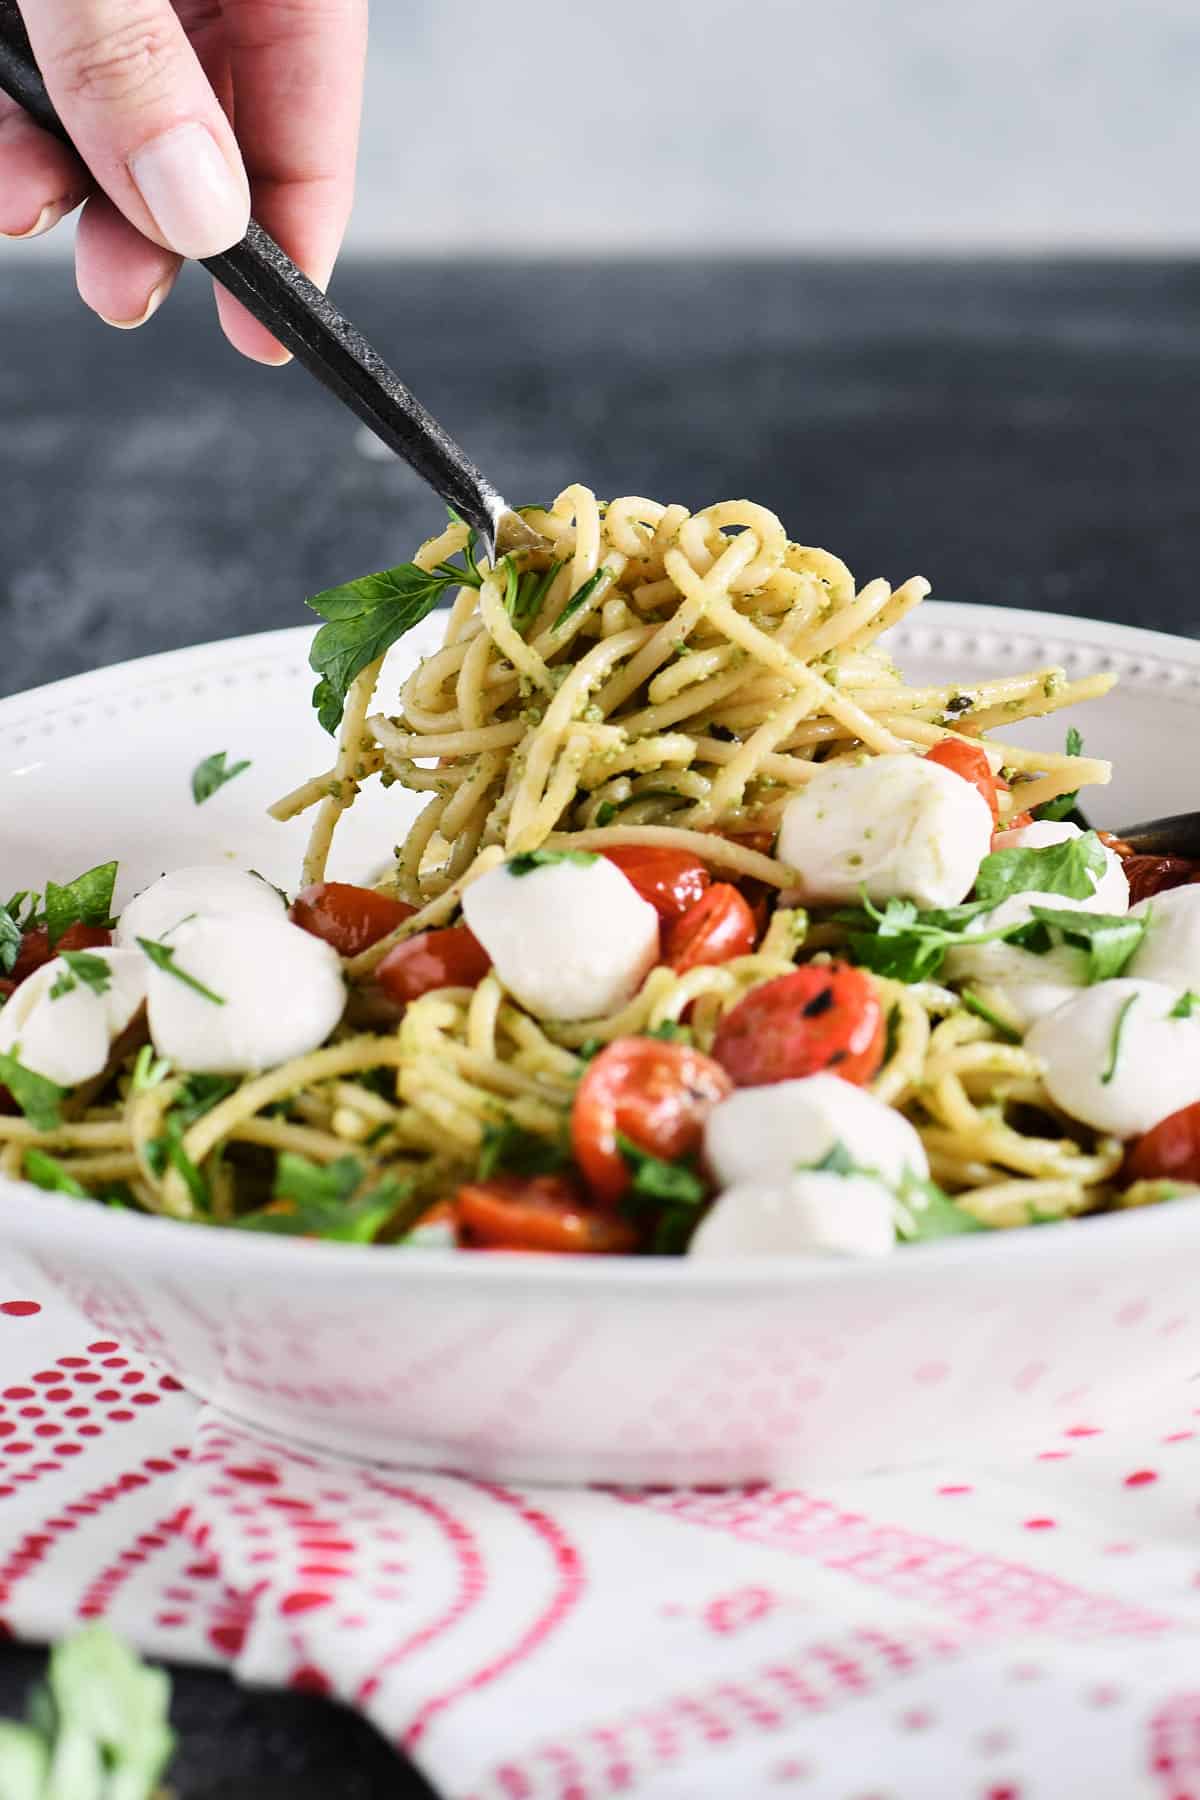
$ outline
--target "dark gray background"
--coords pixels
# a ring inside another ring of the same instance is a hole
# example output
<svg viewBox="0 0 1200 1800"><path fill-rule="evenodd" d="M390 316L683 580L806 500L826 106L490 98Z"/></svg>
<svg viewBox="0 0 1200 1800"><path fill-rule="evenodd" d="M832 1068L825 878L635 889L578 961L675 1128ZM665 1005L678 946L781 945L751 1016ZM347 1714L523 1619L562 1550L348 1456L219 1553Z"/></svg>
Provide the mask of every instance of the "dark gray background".
<svg viewBox="0 0 1200 1800"><path fill-rule="evenodd" d="M795 537L837 550L861 578L925 573L940 596L1112 616L1182 632L1196 629L1197 471L1200 449L1200 265L998 262L994 264L861 263L360 265L339 276L336 295L513 501L547 498L574 477L605 494L635 492L692 503L749 495L778 509ZM305 594L405 557L438 520L438 508L403 468L363 456L354 426L297 368L270 372L239 361L210 326L206 283L194 270L161 316L137 334L115 334L78 308L66 267L6 259L0 275L0 694L142 652L304 620Z"/></svg>
<svg viewBox="0 0 1200 1800"><path fill-rule="evenodd" d="M777 508L795 536L843 554L859 577L929 575L941 597L1050 608L1190 633L1200 630L1196 590L1200 440L1200 265L1193 263L760 263L361 265L339 275L336 296L514 501L548 498L569 480L694 504L747 495ZM305 620L304 595L407 556L440 513L404 469L362 455L354 427L299 371L267 372L238 361L212 328L203 281L193 272L159 320L130 337L109 331L77 307L66 266L8 258L0 278L0 694L151 650ZM180 1799L413 1800L425 1790L364 1725L312 1699L243 1694L217 1674L176 1672L176 1718L184 1739L171 1782ZM37 1654L0 1650L0 1713L16 1713Z"/></svg>

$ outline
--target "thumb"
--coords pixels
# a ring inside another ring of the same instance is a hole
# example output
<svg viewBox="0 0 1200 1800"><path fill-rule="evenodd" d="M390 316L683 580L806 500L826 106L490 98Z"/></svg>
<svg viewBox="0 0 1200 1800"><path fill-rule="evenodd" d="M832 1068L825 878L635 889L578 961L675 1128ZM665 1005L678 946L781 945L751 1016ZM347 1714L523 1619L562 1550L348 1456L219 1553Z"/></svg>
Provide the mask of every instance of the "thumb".
<svg viewBox="0 0 1200 1800"><path fill-rule="evenodd" d="M53 102L82 159L118 209L146 236L182 256L197 258L221 253L245 235L250 207L248 183L234 135L169 0L22 0L29 37Z"/></svg>

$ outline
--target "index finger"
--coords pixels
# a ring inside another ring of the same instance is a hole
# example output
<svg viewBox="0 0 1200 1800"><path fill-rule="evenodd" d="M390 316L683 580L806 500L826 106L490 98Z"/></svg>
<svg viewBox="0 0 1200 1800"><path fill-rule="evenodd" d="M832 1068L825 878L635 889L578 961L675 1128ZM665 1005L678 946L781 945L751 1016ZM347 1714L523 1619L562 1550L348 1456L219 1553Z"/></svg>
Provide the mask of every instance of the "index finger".
<svg viewBox="0 0 1200 1800"><path fill-rule="evenodd" d="M254 215L319 287L327 285L352 206L367 31L367 0L224 0L225 31L233 83L238 140L250 180ZM266 362L284 360L278 344L227 294L218 288L218 304L225 332L239 349Z"/></svg>

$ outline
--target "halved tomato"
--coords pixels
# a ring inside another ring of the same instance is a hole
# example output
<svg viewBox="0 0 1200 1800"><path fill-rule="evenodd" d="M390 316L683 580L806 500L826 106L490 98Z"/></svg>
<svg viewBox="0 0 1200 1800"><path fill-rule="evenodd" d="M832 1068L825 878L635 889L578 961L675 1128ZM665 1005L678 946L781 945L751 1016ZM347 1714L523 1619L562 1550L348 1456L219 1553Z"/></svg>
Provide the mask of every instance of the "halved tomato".
<svg viewBox="0 0 1200 1800"><path fill-rule="evenodd" d="M594 1195L613 1206L629 1188L633 1176L617 1140L622 1136L639 1150L666 1161L677 1161L692 1154L699 1146L705 1119L713 1106L733 1089L729 1076L713 1059L684 1044L643 1037L618 1038L595 1056L577 1088L572 1112L571 1131L574 1155Z"/></svg>
<svg viewBox="0 0 1200 1800"><path fill-rule="evenodd" d="M450 1208L464 1248L552 1253L621 1254L637 1248L637 1234L631 1223L590 1206L578 1183L563 1175L526 1176L506 1174L460 1186Z"/></svg>
<svg viewBox="0 0 1200 1800"><path fill-rule="evenodd" d="M699 857L687 852L659 846L623 845L602 852L606 858L618 867L642 897L655 907L662 919L669 920L682 916L704 893L711 884L711 875Z"/></svg>
<svg viewBox="0 0 1200 1800"><path fill-rule="evenodd" d="M383 938L414 913L414 907L371 889L342 882L320 882L303 889L292 905L289 915L293 923L328 943L343 957L353 957Z"/></svg>
<svg viewBox="0 0 1200 1800"><path fill-rule="evenodd" d="M394 1000L406 1004L429 992L445 987L474 987L491 969L491 959L466 926L460 925L423 932L398 944L383 958L375 972L375 981Z"/></svg>
<svg viewBox="0 0 1200 1800"><path fill-rule="evenodd" d="M758 934L754 912L744 896L731 884L722 882L711 885L697 902L668 924L665 931L664 954L666 962L679 973L703 965L715 965L753 952Z"/></svg>
<svg viewBox="0 0 1200 1800"><path fill-rule="evenodd" d="M996 783L986 754L981 747L952 738L942 740L926 752L926 760L946 768L974 786L989 806L994 821L998 821L999 813Z"/></svg>

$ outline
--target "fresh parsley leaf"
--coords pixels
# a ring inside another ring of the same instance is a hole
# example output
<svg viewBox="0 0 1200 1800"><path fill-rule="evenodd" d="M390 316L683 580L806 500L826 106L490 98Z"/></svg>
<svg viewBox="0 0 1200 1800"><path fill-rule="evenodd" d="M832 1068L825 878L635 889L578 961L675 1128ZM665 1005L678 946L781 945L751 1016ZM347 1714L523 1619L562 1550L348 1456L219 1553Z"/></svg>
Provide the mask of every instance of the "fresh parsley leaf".
<svg viewBox="0 0 1200 1800"><path fill-rule="evenodd" d="M365 1195L356 1192L364 1176L358 1159L346 1155L323 1167L293 1153L283 1152L278 1155L273 1200L268 1206L235 1221L239 1228L267 1233L363 1243L372 1242L410 1194L411 1184L387 1176Z"/></svg>
<svg viewBox="0 0 1200 1800"><path fill-rule="evenodd" d="M618 808L613 802L603 801L597 809L595 817L595 825L601 828L607 826L617 814Z"/></svg>
<svg viewBox="0 0 1200 1800"><path fill-rule="evenodd" d="M111 986L112 976L111 967L103 958L88 952L60 951L59 955L66 968L56 979L50 990L50 998L55 999L74 989L80 981L98 995L104 995Z"/></svg>
<svg viewBox="0 0 1200 1800"><path fill-rule="evenodd" d="M545 849L539 849L534 851L521 853L509 859L506 866L510 874L516 877L524 877L538 868L566 863L588 866L601 860L596 853L581 851L565 851Z"/></svg>
<svg viewBox="0 0 1200 1800"><path fill-rule="evenodd" d="M210 1195L207 1181L203 1172L193 1161L185 1149L182 1141L183 1133L177 1118L169 1112L164 1119L162 1135L146 1143L145 1152L148 1161L155 1174L161 1175L168 1165L173 1167L181 1177L197 1210L204 1213L210 1211Z"/></svg>
<svg viewBox="0 0 1200 1800"><path fill-rule="evenodd" d="M1171 1018L1190 1018L1200 1005L1200 996L1189 989L1182 994L1167 1016Z"/></svg>
<svg viewBox="0 0 1200 1800"><path fill-rule="evenodd" d="M707 1189L699 1174L686 1162L673 1162L658 1158L643 1150L618 1130L616 1137L618 1149L632 1172L632 1192L643 1199L690 1207L698 1206L706 1197Z"/></svg>
<svg viewBox="0 0 1200 1800"><path fill-rule="evenodd" d="M227 1001L175 964L175 948L157 941L140 937L136 940L152 963L198 993L212 1004L225 1005Z"/></svg>
<svg viewBox="0 0 1200 1800"><path fill-rule="evenodd" d="M569 599L553 623L553 630L558 631L573 617L579 612L602 582L610 578L611 572L606 565L602 565L580 587Z"/></svg>
<svg viewBox="0 0 1200 1800"><path fill-rule="evenodd" d="M170 1117L184 1133L200 1118L210 1111L240 1085L240 1077L209 1074L192 1074L187 1077L169 1111Z"/></svg>
<svg viewBox="0 0 1200 1800"><path fill-rule="evenodd" d="M1077 806L1080 791L1077 789L1044 803L1034 810L1034 817L1039 820L1061 821L1068 818ZM1066 736L1066 753L1072 757L1080 756L1083 749L1083 739L1077 728L1073 725L1068 728Z"/></svg>
<svg viewBox="0 0 1200 1800"><path fill-rule="evenodd" d="M1058 932L1066 944L1088 951L1087 980L1089 984L1116 977L1122 973L1143 941L1150 922L1147 915L1109 915L1072 910L1032 907L1033 919L1051 932Z"/></svg>
<svg viewBox="0 0 1200 1800"><path fill-rule="evenodd" d="M15 918L8 907L0 908L0 974L8 975L15 966L22 942L22 932Z"/></svg>
<svg viewBox="0 0 1200 1800"><path fill-rule="evenodd" d="M168 1722L169 1683L164 1671L146 1666L104 1625L95 1623L56 1646L51 1653L46 1682L31 1694L27 1725L0 1725L0 1783L10 1800L48 1800L51 1795L87 1800L152 1800L176 1743Z"/></svg>
<svg viewBox="0 0 1200 1800"><path fill-rule="evenodd" d="M540 614L550 589L564 564L560 561L554 561L543 571L529 570L521 577L514 593L510 588L511 598L506 593L506 607L516 626L521 631Z"/></svg>
<svg viewBox="0 0 1200 1800"><path fill-rule="evenodd" d="M250 760L245 759L230 766L226 765L227 751L222 751L211 755L199 763L193 771L191 778L191 790L195 804L201 804L218 791L221 787L251 766Z"/></svg>
<svg viewBox="0 0 1200 1800"><path fill-rule="evenodd" d="M847 1176L871 1172L863 1169L855 1163L843 1141L835 1140L823 1157L814 1163L800 1166L805 1172L828 1172L843 1176Z"/></svg>
<svg viewBox="0 0 1200 1800"><path fill-rule="evenodd" d="M983 1020L992 1027L1005 1042L1019 1044L1022 1040L1021 1033L1017 1031L970 989L964 989L959 996L962 1004L967 1011Z"/></svg>
<svg viewBox="0 0 1200 1800"><path fill-rule="evenodd" d="M93 868L63 886L47 882L44 900L44 912L49 944L53 950L67 929L74 924L105 928L112 924L111 909L118 864L114 861Z"/></svg>
<svg viewBox="0 0 1200 1800"><path fill-rule="evenodd" d="M333 735L340 724L349 687L357 675L422 620L437 606L451 586L479 585L478 572L444 563L430 573L409 562L325 591L306 601L326 622L317 632L310 651L310 665L320 678L312 698L322 727Z"/></svg>
<svg viewBox="0 0 1200 1800"><path fill-rule="evenodd" d="M1105 851L1095 832L1089 831L1076 838L1037 849L1010 849L992 853L982 860L975 883L976 897L991 907L1013 894L1036 892L1060 894L1068 898L1085 899L1095 892L1106 866Z"/></svg>
<svg viewBox="0 0 1200 1800"><path fill-rule="evenodd" d="M579 1046L575 1053L578 1059L586 1065L592 1061L606 1046L603 1040L596 1038L588 1038L583 1044Z"/></svg>
<svg viewBox="0 0 1200 1800"><path fill-rule="evenodd" d="M907 1168L896 1190L896 1234L905 1242L922 1242L986 1229L977 1219L960 1207L936 1184L915 1174Z"/></svg>
<svg viewBox="0 0 1200 1800"><path fill-rule="evenodd" d="M26 1179L43 1190L60 1192L79 1198L91 1198L88 1190L72 1175L64 1164L41 1150L31 1147L25 1151L23 1159L23 1172Z"/></svg>
<svg viewBox="0 0 1200 1800"><path fill-rule="evenodd" d="M32 1070L26 1068L18 1061L19 1045L10 1053L0 1052L0 1084L6 1088L27 1120L39 1131L51 1131L61 1126L61 1103L66 1098L67 1090Z"/></svg>
<svg viewBox="0 0 1200 1800"><path fill-rule="evenodd" d="M1119 1008L1113 1027L1110 1041L1108 1061L1100 1078L1102 1085L1109 1085L1114 1079L1119 1060L1122 1037L1128 1015L1140 995L1135 992L1126 997Z"/></svg>
<svg viewBox="0 0 1200 1800"><path fill-rule="evenodd" d="M138 1051L131 1074L131 1088L137 1092L146 1091L160 1084L168 1076L170 1065L165 1059L157 1059L150 1044L145 1044Z"/></svg>
<svg viewBox="0 0 1200 1800"><path fill-rule="evenodd" d="M554 1173L563 1168L570 1159L563 1145L524 1129L506 1115L502 1120L485 1124L477 1166L477 1175L480 1180L488 1180L495 1174L503 1172L532 1176Z"/></svg>

